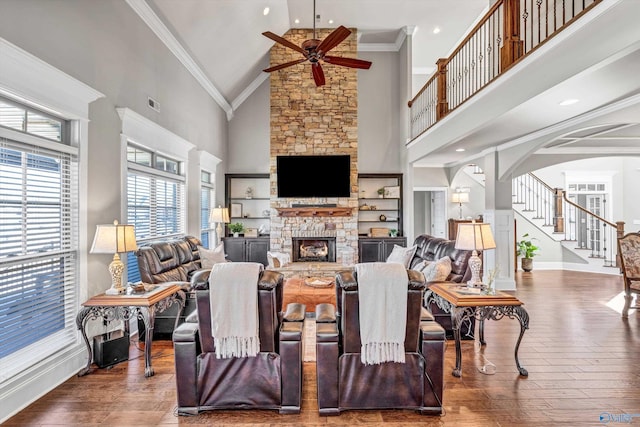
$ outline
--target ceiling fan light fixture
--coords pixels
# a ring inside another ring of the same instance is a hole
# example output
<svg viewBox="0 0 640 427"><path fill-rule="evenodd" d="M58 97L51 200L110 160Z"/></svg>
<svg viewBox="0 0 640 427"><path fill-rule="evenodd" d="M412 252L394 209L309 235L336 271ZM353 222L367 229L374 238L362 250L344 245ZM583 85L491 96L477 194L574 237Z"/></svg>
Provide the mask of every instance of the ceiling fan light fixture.
<svg viewBox="0 0 640 427"><path fill-rule="evenodd" d="M334 30L326 37L322 40L316 39L316 26L314 21L313 30L313 38L306 40L299 46L284 38L268 31L261 34L282 45L298 52L302 54L303 58L296 60L273 66L263 70L265 72L272 72L298 64L305 62L309 62L312 66L312 76L317 87L325 84L325 79L322 67L323 62L329 64L351 68L362 69L369 69L372 63L371 62L354 58L331 56L326 55L329 51L337 46L345 40L351 33L352 31L341 25ZM314 17L319 21L320 15L316 13L314 0ZM293 22L298 23L298 18ZM329 20L330 25L334 20Z"/></svg>

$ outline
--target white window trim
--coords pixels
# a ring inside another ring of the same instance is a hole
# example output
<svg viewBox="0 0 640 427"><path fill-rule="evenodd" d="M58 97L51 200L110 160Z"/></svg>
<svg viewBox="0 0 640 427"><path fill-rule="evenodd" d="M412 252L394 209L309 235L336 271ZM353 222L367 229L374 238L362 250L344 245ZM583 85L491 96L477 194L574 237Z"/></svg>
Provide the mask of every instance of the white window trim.
<svg viewBox="0 0 640 427"><path fill-rule="evenodd" d="M88 169L87 160L89 104L105 95L99 92L4 39L0 38L0 56L3 60L0 69L0 93L7 97L54 114L72 121L70 132L71 142L74 147L80 148L79 165L79 255L79 270L78 301L84 301L87 297L87 249L87 185ZM79 335L77 344L48 358L19 374L0 384L0 423L21 410L78 372L86 363L86 348Z"/></svg>

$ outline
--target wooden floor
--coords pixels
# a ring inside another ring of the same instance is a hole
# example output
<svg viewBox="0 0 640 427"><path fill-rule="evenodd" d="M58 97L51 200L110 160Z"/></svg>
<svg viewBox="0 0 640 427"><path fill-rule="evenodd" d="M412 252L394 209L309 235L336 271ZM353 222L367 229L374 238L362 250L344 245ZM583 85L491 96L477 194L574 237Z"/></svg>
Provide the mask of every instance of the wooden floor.
<svg viewBox="0 0 640 427"><path fill-rule="evenodd" d="M133 347L131 355L134 359L109 369L96 370L90 375L72 378L3 424L8 426L97 425L119 426L168 425L271 425L275 426L324 425L464 426L502 426L605 425L599 418L604 415L608 425L622 425L620 414L639 414L630 420L632 424L640 424L640 337L638 313L632 312L628 320L623 320L617 310L608 306L612 302L622 305L620 276L556 271L535 271L517 275L518 289L516 296L524 302L530 316L530 328L525 334L520 350L520 361L529 372L528 378L518 376L513 356L514 345L519 331L518 321L510 319L487 322L485 335L488 343L482 353L476 353L473 340L463 342L463 377L458 379L450 375L455 356L453 341L447 347L444 402L446 413L439 417L417 415L411 411L346 411L340 417L320 417L317 412L315 370L314 362L305 363L302 413L298 415L280 415L274 411L219 411L188 417L173 415L176 404L172 348L169 342L155 342L153 350L154 377L145 380L143 354ZM495 364L498 371L493 375L482 375L475 366L483 357Z"/></svg>

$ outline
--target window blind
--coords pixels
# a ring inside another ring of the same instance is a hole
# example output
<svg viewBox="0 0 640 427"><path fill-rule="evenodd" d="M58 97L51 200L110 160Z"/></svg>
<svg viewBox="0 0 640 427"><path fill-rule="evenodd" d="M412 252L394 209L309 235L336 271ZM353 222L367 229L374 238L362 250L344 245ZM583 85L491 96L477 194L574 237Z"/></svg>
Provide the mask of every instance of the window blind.
<svg viewBox="0 0 640 427"><path fill-rule="evenodd" d="M184 196L185 190L184 179L180 176L173 177L167 173L138 165L130 165L127 178L127 222L134 225L137 243L184 234L185 226L185 203ZM127 257L127 281L134 282L141 280L134 253L129 253Z"/></svg>
<svg viewBox="0 0 640 427"><path fill-rule="evenodd" d="M0 138L0 381L75 342L76 336L75 318L77 285L78 212L78 157L66 147L64 153L17 141Z"/></svg>

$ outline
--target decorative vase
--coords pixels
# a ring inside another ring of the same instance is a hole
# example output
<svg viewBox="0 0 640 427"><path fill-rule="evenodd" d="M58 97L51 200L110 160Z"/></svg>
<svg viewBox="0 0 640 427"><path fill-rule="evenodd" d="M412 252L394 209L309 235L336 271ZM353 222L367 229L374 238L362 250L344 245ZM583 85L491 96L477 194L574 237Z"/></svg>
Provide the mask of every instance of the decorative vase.
<svg viewBox="0 0 640 427"><path fill-rule="evenodd" d="M528 272L532 271L533 265L533 258L521 258L521 265L522 269L524 272Z"/></svg>
<svg viewBox="0 0 640 427"><path fill-rule="evenodd" d="M233 232L233 237L237 238L238 236L239 238L239 232Z"/></svg>

